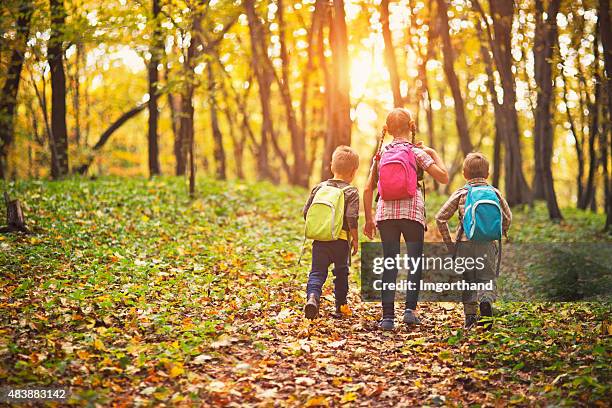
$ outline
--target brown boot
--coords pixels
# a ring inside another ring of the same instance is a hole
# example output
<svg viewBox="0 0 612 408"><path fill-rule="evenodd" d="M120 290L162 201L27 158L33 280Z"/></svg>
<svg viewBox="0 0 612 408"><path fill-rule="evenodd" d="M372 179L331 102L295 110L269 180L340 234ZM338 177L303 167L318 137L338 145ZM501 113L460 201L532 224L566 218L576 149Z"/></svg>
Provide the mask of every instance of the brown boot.
<svg viewBox="0 0 612 408"><path fill-rule="evenodd" d="M304 308L304 313L306 318L309 319L314 319L318 317L319 315L319 300L315 294L310 294L308 298L308 300Z"/></svg>
<svg viewBox="0 0 612 408"><path fill-rule="evenodd" d="M493 315L492 310L492 306L490 302L482 301L479 306L481 319L479 321L479 326L483 326L486 330L490 330L492 327L492 321L491 319Z"/></svg>

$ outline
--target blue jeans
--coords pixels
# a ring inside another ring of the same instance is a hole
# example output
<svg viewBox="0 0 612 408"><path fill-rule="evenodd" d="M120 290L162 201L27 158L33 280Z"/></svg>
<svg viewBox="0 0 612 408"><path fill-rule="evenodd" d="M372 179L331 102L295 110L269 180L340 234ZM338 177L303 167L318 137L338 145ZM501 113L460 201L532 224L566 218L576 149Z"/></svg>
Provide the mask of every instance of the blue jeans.
<svg viewBox="0 0 612 408"><path fill-rule="evenodd" d="M416 258L421 257L423 249L424 235L424 229L423 225L416 221L405 219L390 219L379 221L377 224L380 234L383 247L383 253L385 258L394 258L400 253L401 237L403 237L407 247L407 255L412 258ZM412 310L416 309L419 292L419 288L422 272L422 264L419 262L417 269L408 274L408 280L416 286L416 290L409 290L406 294L406 302L405 307ZM381 294L382 298L383 318L392 318L394 315L394 310L395 290L383 290ZM398 272L397 268L385 268L382 279L384 283L396 283Z"/></svg>
<svg viewBox="0 0 612 408"><path fill-rule="evenodd" d="M321 295L323 285L327 279L329 266L333 263L334 265L333 273L335 277L334 282L334 293L337 306L347 304L349 261L349 245L346 240L324 241L318 241L314 240L312 247L312 264L308 279L306 293L307 291L307 299L312 293L319 299Z"/></svg>

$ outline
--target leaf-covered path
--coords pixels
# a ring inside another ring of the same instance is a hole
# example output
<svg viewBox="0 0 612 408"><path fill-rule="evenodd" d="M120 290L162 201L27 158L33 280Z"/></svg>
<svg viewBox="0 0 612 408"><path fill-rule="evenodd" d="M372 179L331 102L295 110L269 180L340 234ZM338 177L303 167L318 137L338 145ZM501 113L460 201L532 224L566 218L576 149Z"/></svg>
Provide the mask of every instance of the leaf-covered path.
<svg viewBox="0 0 612 408"><path fill-rule="evenodd" d="M423 325L409 331L400 325L395 333L382 333L375 328L380 306L359 302L355 281L359 261L354 260L352 271L351 316L336 321L329 316L333 303L330 286L326 285L322 319L312 322L302 320L301 311L307 266L296 267L302 225L299 213L305 191L262 184L200 182L201 199L187 200L182 180L101 179L96 181L70 180L59 183L31 182L10 187L24 202L34 236L0 236L0 384L42 384L71 387L73 404L93 402L105 405L193 405L334 406L509 405L606 405L610 398L610 365L609 304L499 304L495 331L463 333L460 307L449 304L422 304ZM522 217L536 223L538 214L526 214ZM583 220L579 224L587 232L589 223Z"/></svg>

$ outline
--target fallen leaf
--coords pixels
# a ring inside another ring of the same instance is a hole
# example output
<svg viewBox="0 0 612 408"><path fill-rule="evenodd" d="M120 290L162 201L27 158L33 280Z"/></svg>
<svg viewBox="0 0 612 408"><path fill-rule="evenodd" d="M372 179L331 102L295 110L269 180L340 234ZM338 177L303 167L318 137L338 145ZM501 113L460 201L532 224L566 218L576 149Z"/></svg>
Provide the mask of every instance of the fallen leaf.
<svg viewBox="0 0 612 408"><path fill-rule="evenodd" d="M295 380L296 385L302 385L309 386L314 385L316 381L314 379L307 377L296 377Z"/></svg>
<svg viewBox="0 0 612 408"><path fill-rule="evenodd" d="M304 407L321 407L321 406L325 407L329 407L329 404L327 400L324 396L315 396L310 398L309 398L305 404Z"/></svg>
<svg viewBox="0 0 612 408"><path fill-rule="evenodd" d="M180 363L176 363L174 364L173 364L169 372L169 377L171 378L175 378L183 374L184 373L184 369L182 364Z"/></svg>
<svg viewBox="0 0 612 408"><path fill-rule="evenodd" d="M204 364L205 362L213 360L212 356L206 354L202 354L197 356L193 359L193 363L196 364Z"/></svg>

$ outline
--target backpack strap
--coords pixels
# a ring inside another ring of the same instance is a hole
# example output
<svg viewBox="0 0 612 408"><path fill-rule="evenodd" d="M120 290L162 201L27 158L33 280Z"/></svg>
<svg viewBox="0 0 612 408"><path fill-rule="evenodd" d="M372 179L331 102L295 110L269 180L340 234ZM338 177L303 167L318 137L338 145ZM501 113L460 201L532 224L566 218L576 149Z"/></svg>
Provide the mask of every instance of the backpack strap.
<svg viewBox="0 0 612 408"><path fill-rule="evenodd" d="M498 277L499 277L502 255L502 239L499 240L498 256L497 263L496 272L495 276Z"/></svg>
<svg viewBox="0 0 612 408"><path fill-rule="evenodd" d="M460 243L464 233L463 227L462 222L463 224L463 220L459 214L458 213L459 219L458 232L455 241L455 246L453 255L452 259L455 260L458 251L458 247ZM469 193L471 189L471 184L467 183L461 188L465 188L467 191L467 193Z"/></svg>
<svg viewBox="0 0 612 408"><path fill-rule="evenodd" d="M305 249L306 238L304 235L303 244L302 242L302 247L299 258L297 262L297 265L300 266L301 264L301 260L303 256Z"/></svg>

